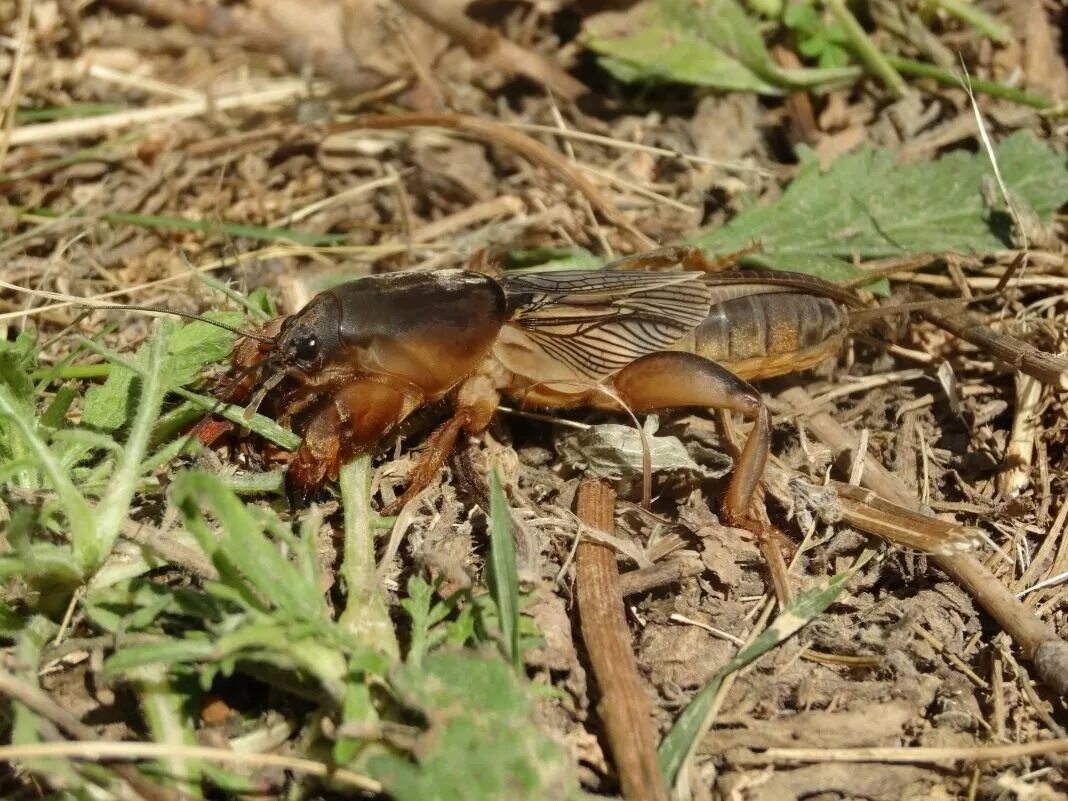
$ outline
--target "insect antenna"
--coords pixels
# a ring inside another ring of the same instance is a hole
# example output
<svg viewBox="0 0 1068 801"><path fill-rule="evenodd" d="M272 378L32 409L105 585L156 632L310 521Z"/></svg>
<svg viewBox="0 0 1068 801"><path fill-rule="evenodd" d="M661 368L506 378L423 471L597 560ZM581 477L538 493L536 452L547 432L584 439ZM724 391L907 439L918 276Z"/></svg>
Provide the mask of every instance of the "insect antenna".
<svg viewBox="0 0 1068 801"><path fill-rule="evenodd" d="M254 333L199 315L156 307L148 306L128 305L78 304L90 309L139 311L143 312L170 315L212 325L240 336L271 344L276 344L275 338Z"/></svg>
<svg viewBox="0 0 1068 801"><path fill-rule="evenodd" d="M0 280L0 287L37 297L67 302L80 307L90 309L139 311L147 313L166 314L209 324L238 335L273 345L277 343L275 339L238 328L203 316L151 306L98 303L86 298L59 293L32 289Z"/></svg>

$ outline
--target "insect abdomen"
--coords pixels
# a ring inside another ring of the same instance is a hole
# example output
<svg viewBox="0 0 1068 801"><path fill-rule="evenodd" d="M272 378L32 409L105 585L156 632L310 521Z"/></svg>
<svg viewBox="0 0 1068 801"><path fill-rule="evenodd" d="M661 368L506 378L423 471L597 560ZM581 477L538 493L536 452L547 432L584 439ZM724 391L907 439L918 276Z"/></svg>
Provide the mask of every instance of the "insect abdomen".
<svg viewBox="0 0 1068 801"><path fill-rule="evenodd" d="M846 329L845 315L833 300L808 294L782 292L750 295L725 301L713 306L707 318L694 332L694 352L728 367L743 377L765 377L806 369L823 360L837 351Z"/></svg>

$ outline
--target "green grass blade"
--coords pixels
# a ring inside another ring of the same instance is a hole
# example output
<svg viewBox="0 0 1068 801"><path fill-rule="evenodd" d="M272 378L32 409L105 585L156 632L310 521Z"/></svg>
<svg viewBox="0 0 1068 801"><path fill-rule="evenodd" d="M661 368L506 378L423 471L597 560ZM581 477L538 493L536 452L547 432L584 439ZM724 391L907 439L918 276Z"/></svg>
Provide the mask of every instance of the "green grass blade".
<svg viewBox="0 0 1068 801"><path fill-rule="evenodd" d="M110 552L129 513L130 506L140 475L140 466L145 457L152 429L159 415L165 391L162 369L171 331L170 324L159 325L151 341L146 369L141 377L138 410L106 493L97 508L96 549L91 561L79 561L87 573L95 570ZM75 552L76 558L91 556Z"/></svg>
<svg viewBox="0 0 1068 801"><path fill-rule="evenodd" d="M94 517L90 506L79 492L46 443L38 434L33 423L7 386L0 384L0 415L8 418L20 435L56 492L61 506L67 518L70 529L72 545L78 564L84 564L76 555L91 553L96 543Z"/></svg>
<svg viewBox="0 0 1068 801"><path fill-rule="evenodd" d="M491 472L490 521L490 535L491 543L489 585L491 594L497 606L502 638L507 657L518 670L522 664L519 643L519 597L515 547L509 510L496 468Z"/></svg>
<svg viewBox="0 0 1068 801"><path fill-rule="evenodd" d="M104 676L116 676L151 665L166 665L213 660L216 656L216 645L207 640L181 639L183 640L165 640L148 644L128 646L118 650L104 663Z"/></svg>
<svg viewBox="0 0 1068 801"><path fill-rule="evenodd" d="M712 677L681 714L660 745L658 755L662 771L668 784L673 784L680 768L707 729L706 723L715 697L724 678L730 673L743 667L786 640L829 607L863 562L859 562L851 568L826 580L816 587L800 595L748 646L743 649Z"/></svg>
<svg viewBox="0 0 1068 801"><path fill-rule="evenodd" d="M273 420L260 414L256 414L246 419L243 407L230 404L219 404L218 400L192 391L184 387L171 387L169 391L189 401L203 410L212 412L238 425L262 436L288 450L295 450L300 444L300 437L279 425ZM83 338L81 342L89 349L111 362L144 378L146 371L135 362L98 343Z"/></svg>
<svg viewBox="0 0 1068 801"><path fill-rule="evenodd" d="M270 418L258 413L246 419L244 408L231 404L219 405L216 399L180 387L172 390L173 393L195 404L205 411L209 411L255 433L288 450L297 450L301 441L300 437L282 426Z"/></svg>

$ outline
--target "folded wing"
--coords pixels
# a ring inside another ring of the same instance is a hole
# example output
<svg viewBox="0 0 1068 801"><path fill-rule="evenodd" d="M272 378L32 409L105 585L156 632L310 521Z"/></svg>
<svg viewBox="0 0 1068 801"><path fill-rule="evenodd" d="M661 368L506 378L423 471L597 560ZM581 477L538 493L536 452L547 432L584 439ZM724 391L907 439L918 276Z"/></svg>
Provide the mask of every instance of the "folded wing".
<svg viewBox="0 0 1068 801"><path fill-rule="evenodd" d="M508 369L541 382L599 382L645 354L671 349L708 316L713 291L700 273L650 273L604 270L530 274L503 278L511 316L493 352Z"/></svg>

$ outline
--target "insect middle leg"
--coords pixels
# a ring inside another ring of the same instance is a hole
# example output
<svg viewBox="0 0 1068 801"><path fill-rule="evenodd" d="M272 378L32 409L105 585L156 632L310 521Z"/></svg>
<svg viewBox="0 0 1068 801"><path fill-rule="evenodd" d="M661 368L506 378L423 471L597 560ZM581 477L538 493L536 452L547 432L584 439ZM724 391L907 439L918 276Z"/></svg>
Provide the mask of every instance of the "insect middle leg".
<svg viewBox="0 0 1068 801"><path fill-rule="evenodd" d="M770 446L770 414L759 391L717 363L697 355L680 352L658 352L641 357L624 368L613 377L612 384L622 400L635 412L674 407L700 407L737 412L755 422L738 458L722 508L724 518L730 524L752 527L755 519L751 508L754 496L764 473Z"/></svg>

